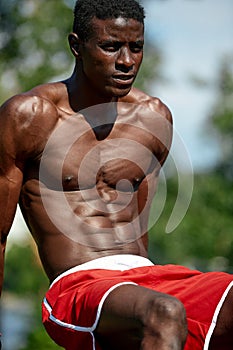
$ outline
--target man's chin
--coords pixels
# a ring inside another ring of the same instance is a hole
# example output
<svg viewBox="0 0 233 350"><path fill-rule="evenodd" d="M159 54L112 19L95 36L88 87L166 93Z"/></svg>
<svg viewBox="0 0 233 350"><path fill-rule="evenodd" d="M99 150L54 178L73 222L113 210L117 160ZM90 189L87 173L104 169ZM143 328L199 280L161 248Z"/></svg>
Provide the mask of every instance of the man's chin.
<svg viewBox="0 0 233 350"><path fill-rule="evenodd" d="M132 84L127 86L125 86L127 85L118 87L112 86L105 87L105 91L104 89L101 94L103 99L104 98L110 99L113 98L122 98L129 94L132 88Z"/></svg>
<svg viewBox="0 0 233 350"><path fill-rule="evenodd" d="M126 87L120 89L118 88L119 89L114 89L113 94L115 95L112 97L120 98L125 96L128 95L132 88L132 85L130 85L130 86L126 88Z"/></svg>

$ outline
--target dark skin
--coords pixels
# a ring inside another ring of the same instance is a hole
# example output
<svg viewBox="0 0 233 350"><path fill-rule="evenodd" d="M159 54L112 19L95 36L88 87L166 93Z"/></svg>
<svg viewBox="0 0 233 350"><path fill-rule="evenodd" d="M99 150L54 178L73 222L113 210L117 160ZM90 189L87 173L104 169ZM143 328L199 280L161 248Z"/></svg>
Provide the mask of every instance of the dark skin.
<svg viewBox="0 0 233 350"><path fill-rule="evenodd" d="M1 107L0 124L0 181L1 195L0 199L1 217L0 230L1 234L0 277L2 287L4 255L7 236L14 218L16 207L19 200L24 217L37 244L40 257L45 270L50 281L69 268L100 257L115 254L134 254L147 257L147 233L146 229L151 201L155 193L160 169L166 159L171 142L172 134L171 126L172 119L170 111L159 99L151 97L132 87L142 61L144 37L143 25L135 20L122 18L102 20L92 18L93 35L86 43L82 42L74 32L69 35L70 46L76 61L75 69L71 77L65 81L39 86L26 93L13 97ZM96 334L104 349L150 349L183 349L186 335L185 317L180 310L180 322L174 322L177 316L157 313L152 326L142 327L145 307L144 303L152 299L159 300L165 298L167 305L177 303L176 310L182 308L176 300L138 286L123 286L118 288L107 298ZM232 318L226 306L221 313L215 333L219 340L227 332L226 327L232 326ZM66 122L70 123L67 134L61 133L61 138L56 138L55 148L47 149L46 145L53 132ZM71 238L63 229L62 222L70 222L70 212L79 218L72 227ZM103 103L112 103L98 113L83 113L84 109ZM61 149L68 147L71 129L80 134L64 156ZM48 203L52 203L48 213L48 209L43 201L43 195ZM166 331L161 329L161 319L167 324ZM41 163L45 170L41 177L40 168ZM109 154L109 146L113 145L113 153ZM60 216L62 220L50 220L54 217ZM230 303L231 291L225 304ZM109 319L114 319L114 323L110 326ZM144 113L140 113L139 107L143 107ZM119 302L124 299L124 308ZM64 197L69 205L64 205ZM127 346L124 345L127 333ZM119 138L121 143L114 144ZM152 329L157 329L156 335ZM159 129L159 138L156 134Z"/></svg>

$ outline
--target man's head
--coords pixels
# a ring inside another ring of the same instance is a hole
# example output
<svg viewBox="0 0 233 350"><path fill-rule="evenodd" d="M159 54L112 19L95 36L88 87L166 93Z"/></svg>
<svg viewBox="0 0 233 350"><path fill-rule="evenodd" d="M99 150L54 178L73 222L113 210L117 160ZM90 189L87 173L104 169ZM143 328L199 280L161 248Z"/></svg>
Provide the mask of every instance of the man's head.
<svg viewBox="0 0 233 350"><path fill-rule="evenodd" d="M133 0L78 0L75 7L75 18L73 32L69 36L69 41L71 50L76 60L76 72L78 72L79 82L82 82L82 87L87 86L93 89L93 94L101 96L108 99L114 97L121 97L128 94L136 77L142 61L143 56L144 34L144 11L137 1Z"/></svg>
<svg viewBox="0 0 233 350"><path fill-rule="evenodd" d="M122 17L126 19L133 19L143 24L144 26L144 21L145 15L143 7L135 0L77 0L74 11L74 17L73 32L77 34L81 40L85 42L91 37L92 31L91 20L95 17L103 20L108 19L112 19Z"/></svg>

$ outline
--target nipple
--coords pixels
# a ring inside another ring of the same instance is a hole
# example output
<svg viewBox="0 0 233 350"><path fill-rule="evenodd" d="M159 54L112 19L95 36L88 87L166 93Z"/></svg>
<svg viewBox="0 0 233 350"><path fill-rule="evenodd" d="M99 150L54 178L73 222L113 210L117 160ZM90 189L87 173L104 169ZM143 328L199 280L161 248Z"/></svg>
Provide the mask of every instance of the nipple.
<svg viewBox="0 0 233 350"><path fill-rule="evenodd" d="M64 181L67 183L71 181L73 180L71 179L75 178L71 175L68 175L64 177Z"/></svg>
<svg viewBox="0 0 233 350"><path fill-rule="evenodd" d="M137 191L141 183L144 178L143 176L143 178L137 177L135 179L134 177L133 187L134 191Z"/></svg>

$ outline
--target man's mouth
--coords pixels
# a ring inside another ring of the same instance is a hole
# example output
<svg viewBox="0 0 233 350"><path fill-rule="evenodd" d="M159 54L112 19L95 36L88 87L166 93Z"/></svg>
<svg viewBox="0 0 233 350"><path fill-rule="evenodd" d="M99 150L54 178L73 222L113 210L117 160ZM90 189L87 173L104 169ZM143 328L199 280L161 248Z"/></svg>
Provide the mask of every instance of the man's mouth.
<svg viewBox="0 0 233 350"><path fill-rule="evenodd" d="M132 83L134 79L134 75L130 74L117 74L113 75L114 82L115 80L116 82L124 85L125 84L132 84Z"/></svg>

